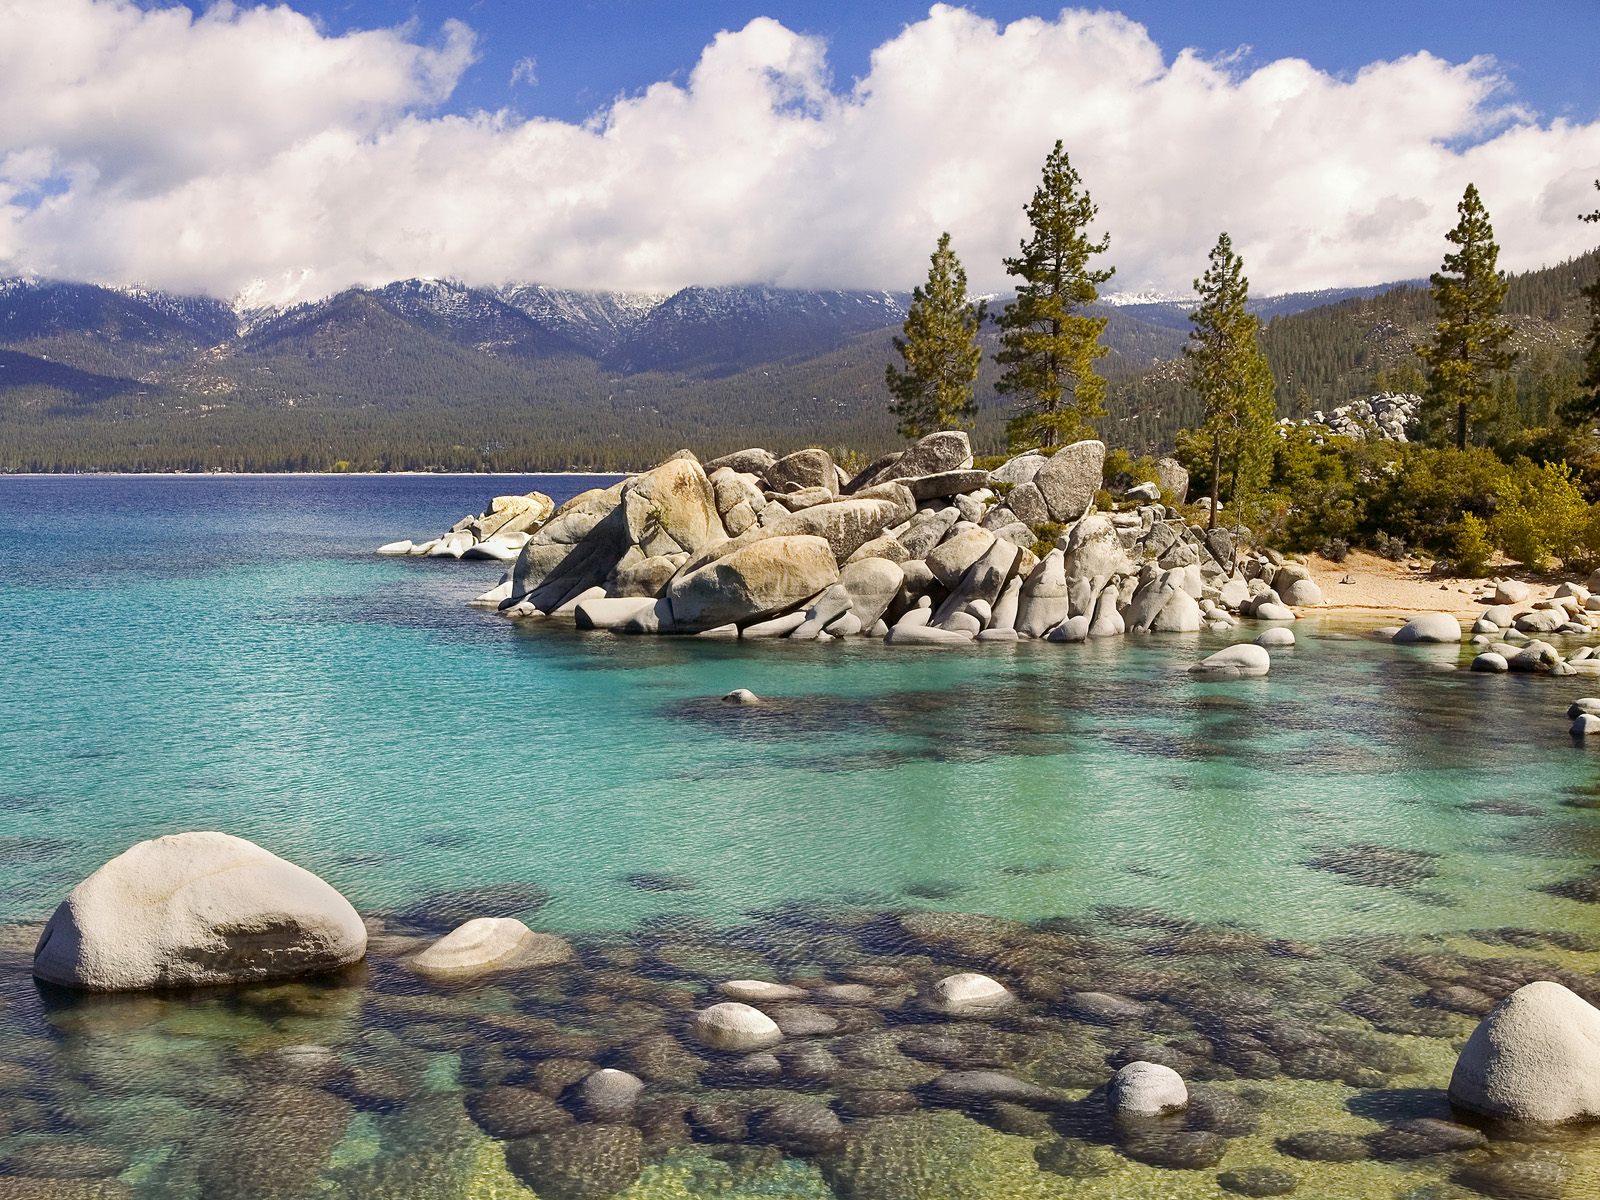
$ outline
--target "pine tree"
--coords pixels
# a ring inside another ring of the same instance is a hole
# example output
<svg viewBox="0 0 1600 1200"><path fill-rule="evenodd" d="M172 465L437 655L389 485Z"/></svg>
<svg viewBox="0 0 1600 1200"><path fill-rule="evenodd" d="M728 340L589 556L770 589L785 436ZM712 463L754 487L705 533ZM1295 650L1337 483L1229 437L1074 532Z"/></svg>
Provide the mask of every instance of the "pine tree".
<svg viewBox="0 0 1600 1200"><path fill-rule="evenodd" d="M1016 397L1019 412L1007 425L1013 449L1036 445L1055 447L1091 434L1093 420L1104 415L1106 384L1093 365L1107 350L1100 342L1107 318L1086 316L1080 311L1098 298L1097 286L1111 278L1114 268L1092 269L1090 259L1108 250L1109 236L1091 241L1087 231L1098 211L1058 139L1044 166L1042 181L1026 210L1034 234L1021 244L1020 256L1003 260L1007 273L1021 279L1016 298L1000 314L1001 348L995 359L1006 368L995 384L998 392Z"/></svg>
<svg viewBox="0 0 1600 1200"><path fill-rule="evenodd" d="M1211 253L1205 275L1193 282L1201 304L1189 315L1194 327L1184 351L1187 382L1204 403L1204 418L1199 432L1211 455L1211 506L1209 527L1214 528L1224 465L1231 474L1230 500L1236 509L1243 507L1265 482L1271 465L1276 383L1261 342L1261 321L1247 310L1249 280L1243 274L1243 260L1234 252L1229 234L1223 232Z"/></svg>
<svg viewBox="0 0 1600 1200"><path fill-rule="evenodd" d="M1517 356L1506 347L1512 330L1501 314L1509 283L1504 273L1497 269L1498 251L1490 221L1475 185L1469 184L1458 207L1459 222L1446 238L1459 249L1445 255L1441 270L1430 277L1437 316L1434 341L1417 351L1427 365L1427 416L1434 425L1454 415L1456 448L1466 449L1470 416L1493 394L1494 375L1509 368Z"/></svg>
<svg viewBox="0 0 1600 1200"><path fill-rule="evenodd" d="M1600 415L1600 275L1582 291L1588 302L1589 323L1582 384L1584 392L1579 402L1580 409L1589 420ZM1580 218L1585 222L1600 223L1600 207ZM1600 180L1595 180L1595 188L1600 191Z"/></svg>
<svg viewBox="0 0 1600 1200"><path fill-rule="evenodd" d="M894 338L894 346L904 362L904 371L891 364L886 369L886 383L891 394L890 409L897 418L900 435L912 440L941 429L970 428L977 413L973 390L982 353L977 338L985 316L985 304L968 300L966 274L950 245L950 234L943 232L931 257L927 285L915 289L903 330L905 336Z"/></svg>

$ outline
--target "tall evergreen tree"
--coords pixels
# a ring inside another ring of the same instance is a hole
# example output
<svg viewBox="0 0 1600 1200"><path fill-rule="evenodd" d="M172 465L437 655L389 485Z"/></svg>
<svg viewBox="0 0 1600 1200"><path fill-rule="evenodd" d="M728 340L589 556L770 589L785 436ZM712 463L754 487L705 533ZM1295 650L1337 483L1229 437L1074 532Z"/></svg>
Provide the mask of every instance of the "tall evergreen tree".
<svg viewBox="0 0 1600 1200"><path fill-rule="evenodd" d="M1600 416L1600 275L1582 290L1588 302L1589 322L1582 385L1585 391L1580 403L1584 415L1591 419ZM1600 224L1600 206L1594 211L1581 217L1583 221ZM1595 181L1595 188L1600 191L1600 178Z"/></svg>
<svg viewBox="0 0 1600 1200"><path fill-rule="evenodd" d="M1492 396L1496 374L1509 368L1517 356L1506 347L1512 330L1501 314L1509 283L1504 273L1497 269L1498 251L1490 221L1475 185L1469 184L1458 207L1459 221L1446 239L1459 249L1445 255L1441 270L1430 277L1437 318L1433 343L1417 350L1428 367L1427 416L1435 424L1454 418L1456 448L1466 449L1471 414Z"/></svg>
<svg viewBox="0 0 1600 1200"><path fill-rule="evenodd" d="M1243 261L1233 250L1230 235L1224 232L1211 252L1204 276L1193 283L1201 301L1190 317L1194 327L1184 351L1187 383L1204 401L1204 417L1198 433L1210 450L1211 479L1209 527L1214 528L1224 467L1231 475L1230 501L1238 509L1264 484L1271 463L1276 383L1261 342L1261 320L1247 310L1249 281L1243 273Z"/></svg>
<svg viewBox="0 0 1600 1200"><path fill-rule="evenodd" d="M1035 445L1058 446L1091 434L1091 422L1104 414L1106 384L1093 365L1107 350L1100 342L1107 318L1085 316L1080 310L1097 300L1098 286L1112 277L1115 268L1091 268L1090 259L1108 250L1109 236L1091 240L1087 231L1098 212L1059 139L1044 164L1042 180L1026 210L1033 232L1030 240L1022 242L1019 257L1003 260L1007 273L1020 279L1016 299L1000 314L1001 348L995 359L1006 368L995 384L998 392L1016 397L1018 412L1007 425L1012 448Z"/></svg>
<svg viewBox="0 0 1600 1200"><path fill-rule="evenodd" d="M949 232L943 233L932 256L926 286L915 288L901 337L894 338L894 346L904 362L903 371L891 363L886 369L886 383L891 394L890 409L898 419L899 433L910 440L941 429L970 428L977 411L973 391L981 357L978 334L985 316L985 303L968 300L966 272L950 246Z"/></svg>

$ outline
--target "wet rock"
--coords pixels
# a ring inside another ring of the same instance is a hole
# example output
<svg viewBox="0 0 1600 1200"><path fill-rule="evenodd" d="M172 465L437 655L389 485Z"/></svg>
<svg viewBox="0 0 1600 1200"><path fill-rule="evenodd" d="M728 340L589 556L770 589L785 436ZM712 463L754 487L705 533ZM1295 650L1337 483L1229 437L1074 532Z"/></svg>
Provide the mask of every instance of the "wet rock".
<svg viewBox="0 0 1600 1200"><path fill-rule="evenodd" d="M1600 1115L1600 1011L1557 982L1538 981L1523 985L1495 1007L1476 1028L1459 1056L1449 1087L1450 1101L1473 1112L1531 1122L1561 1122Z"/></svg>
<svg viewBox="0 0 1600 1200"><path fill-rule="evenodd" d="M1058 1138L1034 1149L1034 1158L1041 1170L1070 1179L1084 1179L1101 1177L1110 1174L1116 1163L1109 1152L1097 1146L1076 1140Z"/></svg>
<svg viewBox="0 0 1600 1200"><path fill-rule="evenodd" d="M967 1107L999 1101L1036 1106L1048 1106L1057 1103L1056 1095L1046 1089L1003 1072L982 1070L946 1071L926 1085L923 1091L934 1102L959 1107Z"/></svg>
<svg viewBox="0 0 1600 1200"><path fill-rule="evenodd" d="M720 984L717 990L724 996L731 1000L753 1005L799 1000L804 999L807 993L804 989L787 985L755 980L732 980Z"/></svg>
<svg viewBox="0 0 1600 1200"><path fill-rule="evenodd" d="M604 1068L588 1075L571 1089L567 1097L568 1103L581 1118L593 1121L615 1121L628 1119L645 1088L644 1082L628 1072L612 1068Z"/></svg>
<svg viewBox="0 0 1600 1200"><path fill-rule="evenodd" d="M815 1154L833 1149L843 1140L844 1128L836 1113L820 1102L796 1100L787 1101L757 1110L750 1123L751 1134L758 1140L792 1153Z"/></svg>
<svg viewBox="0 0 1600 1200"><path fill-rule="evenodd" d="M47 923L35 950L33 972L39 979L62 986L95 991L120 991L266 981L331 971L360 960L366 953L366 927L348 901L320 878L246 840L214 831L170 835L141 842L106 863L70 892Z"/></svg>
<svg viewBox="0 0 1600 1200"><path fill-rule="evenodd" d="M1226 1153L1228 1141L1215 1133L1187 1130L1140 1130L1121 1145L1122 1152L1130 1158L1148 1165L1173 1170L1201 1170L1215 1166Z"/></svg>
<svg viewBox="0 0 1600 1200"><path fill-rule="evenodd" d="M1322 1162L1355 1162L1368 1158L1368 1148L1364 1139L1358 1135L1324 1130L1317 1130L1293 1134L1279 1139L1276 1144L1278 1150L1283 1154L1307 1161Z"/></svg>
<svg viewBox="0 0 1600 1200"><path fill-rule="evenodd" d="M744 1105L728 1102L693 1103L687 1110L687 1119L698 1140L725 1143L740 1143L747 1137L749 1112Z"/></svg>
<svg viewBox="0 0 1600 1200"><path fill-rule="evenodd" d="M839 1021L821 1008L809 1005L788 1005L771 1010L771 1015L784 1037L812 1037L830 1035L839 1029Z"/></svg>
<svg viewBox="0 0 1600 1200"><path fill-rule="evenodd" d="M1519 1154L1500 1154L1486 1160L1467 1164L1458 1169L1452 1177L1455 1182L1480 1194L1500 1200L1558 1200L1565 1195L1565 1185L1571 1173L1570 1165L1563 1155L1548 1149Z"/></svg>
<svg viewBox="0 0 1600 1200"><path fill-rule="evenodd" d="M1365 886L1399 889L1411 888L1435 877L1437 873L1434 863L1439 856L1434 852L1408 850L1371 844L1359 844L1349 846L1324 848L1304 863L1308 867L1341 875L1349 882Z"/></svg>
<svg viewBox="0 0 1600 1200"><path fill-rule="evenodd" d="M978 973L969 972L943 977L930 987L923 999L924 1007L935 1013L956 1016L985 1015L1009 1005L1015 999L1010 991L992 978Z"/></svg>
<svg viewBox="0 0 1600 1200"><path fill-rule="evenodd" d="M216 1153L202 1162L198 1173L204 1194L248 1200L288 1200L308 1194L326 1166L331 1152L343 1138L353 1110L347 1102L321 1090L286 1085L263 1087L249 1094L220 1131Z"/></svg>
<svg viewBox="0 0 1600 1200"><path fill-rule="evenodd" d="M1225 1192L1248 1197L1271 1197L1288 1195L1294 1192L1298 1184L1298 1177L1287 1171L1270 1167L1248 1167L1222 1172L1218 1177L1218 1183Z"/></svg>
<svg viewBox="0 0 1600 1200"><path fill-rule="evenodd" d="M1248 1101L1230 1092L1208 1087L1190 1087L1188 1098L1187 1121L1189 1128L1217 1133L1226 1138L1246 1137L1256 1133L1258 1122L1255 1110Z"/></svg>
<svg viewBox="0 0 1600 1200"><path fill-rule="evenodd" d="M770 1017L749 1005L735 1001L727 1001L712 1006L696 1014L690 1025L690 1034L702 1044L716 1050L741 1053L770 1047L783 1039L782 1031Z"/></svg>
<svg viewBox="0 0 1600 1200"><path fill-rule="evenodd" d="M1422 1117L1396 1122L1368 1136L1367 1141L1373 1157L1384 1160L1403 1160L1477 1149L1488 1145L1488 1140L1481 1132L1466 1126L1435 1118Z"/></svg>
<svg viewBox="0 0 1600 1200"><path fill-rule="evenodd" d="M859 1119L886 1116L914 1111L921 1105L917 1097L909 1092L886 1089L868 1089L857 1091L845 1091L840 1094L837 1101L838 1110L848 1117Z"/></svg>
<svg viewBox="0 0 1600 1200"><path fill-rule="evenodd" d="M637 1075L651 1083L683 1087L692 1085L706 1067L706 1061L685 1049L676 1039L666 1034L655 1034L620 1048L613 1057L611 1064Z"/></svg>
<svg viewBox="0 0 1600 1200"><path fill-rule="evenodd" d="M777 1056L769 1053L756 1053L743 1056L731 1062L719 1064L713 1070L712 1077L716 1083L739 1087L758 1087L778 1082L782 1075L782 1066Z"/></svg>
<svg viewBox="0 0 1600 1200"><path fill-rule="evenodd" d="M575 955L571 944L557 935L535 932L517 918L480 917L466 922L429 947L405 960L410 968L431 978L447 981L464 981L497 971L553 965L570 959Z"/></svg>
<svg viewBox="0 0 1600 1200"><path fill-rule="evenodd" d="M84 1139L58 1136L46 1141L21 1146L7 1154L0 1162L0 1169L7 1174L45 1179L68 1180L105 1179L121 1173L129 1164L129 1157L121 1150ZM7 1181L0 1177L0 1196L4 1196Z"/></svg>
<svg viewBox="0 0 1600 1200"><path fill-rule="evenodd" d="M507 1141L554 1129L571 1123L572 1118L558 1103L539 1092L519 1087L495 1086L467 1096L466 1107L474 1122L489 1136Z"/></svg>
<svg viewBox="0 0 1600 1200"><path fill-rule="evenodd" d="M828 1084L840 1073L840 1061L822 1045L808 1045L789 1050L778 1056L784 1081L803 1087L819 1087Z"/></svg>
<svg viewBox="0 0 1600 1200"><path fill-rule="evenodd" d="M1145 1117L1180 1110L1188 1105L1188 1091L1183 1079L1172 1068L1149 1062L1137 1061L1122 1067L1112 1079L1106 1091L1107 1102L1114 1114L1120 1116Z"/></svg>
<svg viewBox="0 0 1600 1200"><path fill-rule="evenodd" d="M626 1125L577 1125L509 1142L505 1150L506 1163L512 1173L543 1200L605 1200L633 1184L640 1177L644 1163L643 1137L638 1130Z"/></svg>
<svg viewBox="0 0 1600 1200"><path fill-rule="evenodd" d="M1147 1011L1147 1006L1124 996L1103 992L1086 991L1074 993L1065 999L1064 1006L1069 1014L1081 1020L1095 1024L1110 1025L1140 1020Z"/></svg>

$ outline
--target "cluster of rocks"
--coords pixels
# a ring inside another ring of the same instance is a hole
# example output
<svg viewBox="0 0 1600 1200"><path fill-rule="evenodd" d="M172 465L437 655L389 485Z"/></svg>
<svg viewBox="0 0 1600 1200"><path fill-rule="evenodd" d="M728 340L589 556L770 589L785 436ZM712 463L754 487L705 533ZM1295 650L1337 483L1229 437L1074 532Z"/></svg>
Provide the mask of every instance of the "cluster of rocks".
<svg viewBox="0 0 1600 1200"><path fill-rule="evenodd" d="M1279 421L1280 430L1298 427L1313 430L1313 441L1321 442L1327 435L1363 439L1371 437L1399 443L1407 442L1419 419L1422 402L1421 397L1408 393L1381 393L1337 407L1326 413L1318 409L1304 419L1284 418Z"/></svg>
<svg viewBox="0 0 1600 1200"><path fill-rule="evenodd" d="M1312 945L1137 909L1104 909L1094 923L1062 917L1031 925L968 913L846 911L833 919L806 905L772 910L753 928L719 931L684 917L645 923L635 938L602 937L578 947L500 914L467 919L436 940L374 925L376 957L365 985L299 995L249 988L274 1026L354 995L366 1027L344 1047L258 1036L239 1048L246 1086L218 1110L226 1149L200 1165L201 1195L307 1195L359 1111L440 1140L336 1167L380 1194L416 1194L417 1172L436 1183L461 1118L503 1145L495 1163L549 1200L598 1200L631 1187L651 1162L698 1145L754 1167L790 1156L813 1162L841 1196L889 1197L913 1170L936 1194L1019 1195L1040 1172L1081 1180L1114 1171L1117 1156L1170 1171L1216 1171L1217 1186L1237 1195L1288 1195L1316 1165L1364 1160L1431 1164L1482 1195L1559 1195L1567 1165L1537 1128L1600 1116L1600 1019L1592 977L1528 958L1475 959L1439 946L1420 952L1392 938ZM122 931L174 961L207 961L206 983L280 978L282 946L326 942L323 955L295 957L296 971L334 970L357 948L345 914L312 875L224 834L184 834L135 847L75 889L71 910L85 975L123 987L157 987L194 977L108 971ZM1369 1132L1304 1129L1276 1139L1281 1165L1223 1166L1234 1140L1256 1136L1271 1095L1250 1085L1283 1075L1375 1090ZM109 1177L129 1164L131 1148L57 1136L8 1151L1 1169L14 1178ZM1399 1085L1426 1069L1401 1038L1461 1036L1475 1019L1447 1091ZM17 1130L53 1132L45 1084L21 1066L0 1079ZM1543 943L1533 931L1473 931L1479 941L1589 949L1570 936ZM106 901L108 880L140 876L131 925ZM437 1054L456 1055L463 1094L425 1085ZM115 1090L129 1075L103 1070L103 1052L80 1064ZM489 887L441 905L453 917L494 894ZM216 1077L207 1071L186 1082L203 1111ZM121 1036L135 1014L122 1007L106 1016ZM62 961L55 936L40 942L40 960ZM1553 1189L1525 1190L1553 1173Z"/></svg>
<svg viewBox="0 0 1600 1200"><path fill-rule="evenodd" d="M522 495L506 495L493 498L486 510L479 514L465 516L439 537L419 542L400 540L378 547L377 554L388 557L405 556L462 559L489 559L513 563L532 536L552 515L556 505L548 495L535 491Z"/></svg>
<svg viewBox="0 0 1600 1200"><path fill-rule="evenodd" d="M688 451L608 488L589 490L563 504L530 537L500 584L474 602L516 618L567 618L582 628L624 633L813 640L872 635L896 644L941 645L1030 638L1075 641L1134 632L1232 629L1241 614L1273 622L1295 618L1288 605L1318 603L1321 595L1303 567L1263 557L1238 558L1239 531L1195 526L1159 498L1186 494L1188 478L1176 461L1162 460L1159 480L1132 486L1114 512L1097 511L1106 448L1097 440L1016 456L992 472L976 469L965 432L937 432L848 476L820 449L779 456L753 448L702 464Z"/></svg>
<svg viewBox="0 0 1600 1200"><path fill-rule="evenodd" d="M1564 651L1546 637L1591 637L1600 631L1600 597L1591 590L1600 580L1592 577L1587 584L1563 582L1549 598L1534 599L1530 585L1518 580L1496 580L1477 600L1485 606L1480 616L1467 628L1454 614L1444 612L1424 613L1412 617L1404 626L1381 628L1375 632L1400 644L1458 644L1467 639L1477 650L1470 669L1487 673L1519 672L1557 675L1600 674L1600 653L1590 644Z"/></svg>

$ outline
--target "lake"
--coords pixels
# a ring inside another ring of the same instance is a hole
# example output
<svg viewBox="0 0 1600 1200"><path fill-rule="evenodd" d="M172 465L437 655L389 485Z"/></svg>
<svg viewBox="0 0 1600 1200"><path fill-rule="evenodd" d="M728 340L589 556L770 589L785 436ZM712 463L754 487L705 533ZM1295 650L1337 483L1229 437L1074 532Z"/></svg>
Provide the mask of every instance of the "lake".
<svg viewBox="0 0 1600 1200"><path fill-rule="evenodd" d="M0 1187L52 1171L77 1189L15 1195L528 1196L698 1196L1222 1196L1220 1175L1288 1173L1303 1196L1450 1196L1542 1177L1565 1195L1600 1194L1600 1148L1578 1133L1535 1142L1495 1129L1487 1145L1397 1153L1393 1121L1450 1114L1442 1098L1455 1052L1486 1003L1530 978L1555 977L1597 999L1600 771L1562 718L1584 680L1468 674L1455 648L1397 648L1362 636L1375 620L1304 619L1267 679L1201 684L1186 668L1230 638L1209 634L923 650L857 639L823 645L610 636L509 621L464 603L496 582L500 564L374 557L380 542L436 534L495 495L538 488L559 501L614 476L174 477L1 478L0 801ZM74 998L38 989L26 972L38 926L75 882L139 839L186 829L224 829L326 877L381 929L369 966L349 979L185 997ZM740 976L870 986L874 996L824 1007L834 1030L800 1039L771 1079L685 1052L675 1034L718 981ZM431 989L392 962L397 951L478 913L519 916L578 945L577 963L463 989ZM500 1088L552 1098L597 1063L644 1074L652 1107L631 1124L553 1123L516 1137L511 1168L481 1108ZM1161 1045L1210 1098L1177 1125L1131 1133L1109 1127L1085 1096L1134 1048ZM987 1024L929 1023L905 997L955 969L986 970L1017 988L1017 1011ZM1054 1091L1059 1106L934 1095L945 1069L1004 1069ZM827 1108L843 1126L799 1135L768 1112L791 1102ZM768 699L749 709L720 703L737 686Z"/></svg>

